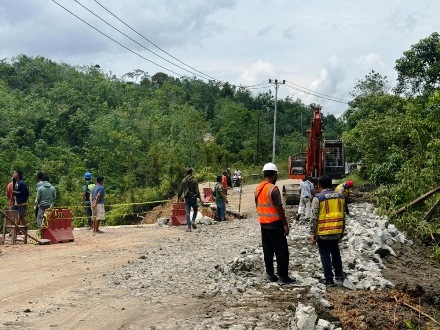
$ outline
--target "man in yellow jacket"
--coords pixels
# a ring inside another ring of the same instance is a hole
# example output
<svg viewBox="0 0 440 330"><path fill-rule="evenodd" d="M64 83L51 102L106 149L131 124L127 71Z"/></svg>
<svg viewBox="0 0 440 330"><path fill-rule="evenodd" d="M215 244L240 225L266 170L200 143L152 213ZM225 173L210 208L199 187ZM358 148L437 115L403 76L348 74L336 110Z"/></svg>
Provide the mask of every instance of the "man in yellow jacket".
<svg viewBox="0 0 440 330"><path fill-rule="evenodd" d="M266 163L263 168L264 181L259 184L255 191L255 200L259 221L261 227L262 243L266 273L270 282L278 282L279 285L291 284L295 281L288 276L289 254L286 236L289 236L289 227L286 218L279 189L275 184L277 180L277 175L278 171L276 165L272 163ZM274 253L276 257L277 267L277 275L275 275L273 264L273 259Z"/></svg>
<svg viewBox="0 0 440 330"><path fill-rule="evenodd" d="M324 272L324 277L319 282L329 286L335 286L334 277L341 282L345 277L343 270L339 246L339 240L343 237L345 226L345 200L343 196L331 189L332 181L330 177L324 175L319 178L318 185L319 193L315 195L312 201L311 211L312 215L311 228L311 240L313 244L317 244Z"/></svg>

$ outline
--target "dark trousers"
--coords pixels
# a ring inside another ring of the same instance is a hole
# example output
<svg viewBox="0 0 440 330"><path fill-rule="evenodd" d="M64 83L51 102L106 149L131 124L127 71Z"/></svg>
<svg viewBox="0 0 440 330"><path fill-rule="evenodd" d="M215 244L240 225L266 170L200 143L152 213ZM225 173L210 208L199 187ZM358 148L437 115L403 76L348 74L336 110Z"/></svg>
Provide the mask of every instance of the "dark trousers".
<svg viewBox="0 0 440 330"><path fill-rule="evenodd" d="M284 228L267 228L261 227L262 243L266 272L269 276L274 274L273 259L274 253L276 257L277 267L277 273L279 277L287 277L288 275L289 254L287 242L286 237L284 234Z"/></svg>
<svg viewBox="0 0 440 330"><path fill-rule="evenodd" d="M324 272L325 279L333 279L334 274L333 273L333 268L336 276L343 276L342 263L339 247L339 240L335 239L329 240L321 239L317 238L317 243L322 264Z"/></svg>

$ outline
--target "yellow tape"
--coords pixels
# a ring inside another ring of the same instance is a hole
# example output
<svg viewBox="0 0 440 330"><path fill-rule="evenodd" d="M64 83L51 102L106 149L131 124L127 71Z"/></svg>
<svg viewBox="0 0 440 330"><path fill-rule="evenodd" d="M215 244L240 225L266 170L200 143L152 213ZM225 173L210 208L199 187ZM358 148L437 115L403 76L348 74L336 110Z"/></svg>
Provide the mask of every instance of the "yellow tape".
<svg viewBox="0 0 440 330"><path fill-rule="evenodd" d="M161 200L145 202L127 203L111 204L109 205L105 204L105 207L128 206L126 205L141 205L158 203L162 203L170 201L172 201L172 199L167 199L169 200ZM83 205L75 205L71 206L57 206L53 208L67 208L71 209L76 208L84 208L87 206Z"/></svg>

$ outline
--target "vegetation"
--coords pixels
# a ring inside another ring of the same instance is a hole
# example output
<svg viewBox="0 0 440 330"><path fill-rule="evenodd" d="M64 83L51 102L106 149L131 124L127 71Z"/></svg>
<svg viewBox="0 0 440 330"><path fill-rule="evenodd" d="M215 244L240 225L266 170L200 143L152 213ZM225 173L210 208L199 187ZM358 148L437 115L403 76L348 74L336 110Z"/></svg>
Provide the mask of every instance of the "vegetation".
<svg viewBox="0 0 440 330"><path fill-rule="evenodd" d="M354 98L344 116L344 121L348 126L343 135L346 145L348 161L362 161L362 170L361 175L380 186L377 192L379 204L383 211L392 214L392 211L408 203L439 185L440 181L440 92L439 88L440 78L440 38L438 33L434 33L430 36L421 40L396 61L397 86L391 91L387 78L373 71L357 84L353 92ZM436 202L432 197L398 219L394 219L400 227L413 237L426 238L431 242L436 242L431 239L437 237L436 252L438 256L438 235L440 224L438 220L429 222L422 220L426 211Z"/></svg>

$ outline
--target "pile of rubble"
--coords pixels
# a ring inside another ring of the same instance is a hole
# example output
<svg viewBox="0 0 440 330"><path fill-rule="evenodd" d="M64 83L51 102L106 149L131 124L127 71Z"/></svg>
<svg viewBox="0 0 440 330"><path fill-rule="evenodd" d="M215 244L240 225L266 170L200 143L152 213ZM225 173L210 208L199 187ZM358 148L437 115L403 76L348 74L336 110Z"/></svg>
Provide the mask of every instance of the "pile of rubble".
<svg viewBox="0 0 440 330"><path fill-rule="evenodd" d="M322 311L333 307L324 297L327 287L317 281L323 276L317 247L311 244L308 224L291 221L291 230L288 239L290 256L289 275L297 281L292 285L280 286L276 283L268 283L265 274L259 227L257 219L243 219L225 223L217 223L205 216L197 221L199 228L187 239L182 239L178 242L168 242L164 238L164 246L157 251L140 251L143 257L141 261L129 264L122 272L116 272L110 277L113 284L124 286L138 296L153 297L160 300L159 296L164 293L168 294L189 292L192 296L209 299L207 305L215 298L215 302L223 306L223 312L209 313L209 317L200 317L197 324L187 325L199 329L227 328L232 329L275 329L282 326L291 329L339 329L341 324L330 317L322 317ZM351 217L347 217L346 234L340 245L346 279L338 283L342 289L357 290L380 290L386 288L393 288L393 284L382 276L381 271L385 267L381 258L395 254L392 248L393 244L413 244L388 221L387 217L376 215L373 205L366 203L349 205ZM159 219L158 224L165 230L170 229L165 221ZM278 301L278 305L270 303L271 299ZM176 249L181 251L177 258Z"/></svg>

